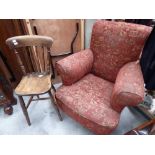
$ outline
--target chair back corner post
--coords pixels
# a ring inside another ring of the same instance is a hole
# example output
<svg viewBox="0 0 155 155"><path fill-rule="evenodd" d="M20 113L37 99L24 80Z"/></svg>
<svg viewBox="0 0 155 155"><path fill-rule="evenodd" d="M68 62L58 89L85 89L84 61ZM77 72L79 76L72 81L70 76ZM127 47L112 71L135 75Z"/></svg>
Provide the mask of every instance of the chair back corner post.
<svg viewBox="0 0 155 155"><path fill-rule="evenodd" d="M53 61L51 51L51 47L48 47L47 50L48 50L49 64L48 65L49 71L53 79L55 78L55 74Z"/></svg>
<svg viewBox="0 0 155 155"><path fill-rule="evenodd" d="M21 58L21 57L17 49L14 49L17 60L18 63L20 67L23 74L24 75L26 75L26 70Z"/></svg>

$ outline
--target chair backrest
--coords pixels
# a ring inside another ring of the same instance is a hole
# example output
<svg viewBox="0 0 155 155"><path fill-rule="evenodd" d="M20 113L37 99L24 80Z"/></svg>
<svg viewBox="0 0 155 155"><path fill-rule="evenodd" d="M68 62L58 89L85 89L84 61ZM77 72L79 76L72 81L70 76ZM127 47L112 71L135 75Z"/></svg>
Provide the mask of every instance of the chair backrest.
<svg viewBox="0 0 155 155"><path fill-rule="evenodd" d="M98 76L99 76L112 82L115 82L116 77L118 72L122 66L129 62L138 60L139 57L144 45L146 40L151 32L152 28L147 26L141 25L133 24L122 22L107 21L103 20L98 20L94 25L93 27L91 41L90 47L93 52L94 56L94 62L92 70L92 72Z"/></svg>
<svg viewBox="0 0 155 155"><path fill-rule="evenodd" d="M31 72L47 73L51 73L51 69L50 54L50 49L52 45L53 41L53 39L49 37L45 36L31 35L26 35L22 36L17 36L10 38L9 37L6 41L6 44L12 49L14 50L17 57L17 60L21 68L24 75Z"/></svg>

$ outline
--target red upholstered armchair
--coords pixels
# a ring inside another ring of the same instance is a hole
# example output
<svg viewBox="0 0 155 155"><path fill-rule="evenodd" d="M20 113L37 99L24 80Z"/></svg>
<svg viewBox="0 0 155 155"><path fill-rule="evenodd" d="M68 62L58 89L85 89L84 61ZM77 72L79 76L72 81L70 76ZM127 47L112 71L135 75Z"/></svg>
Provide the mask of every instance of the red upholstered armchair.
<svg viewBox="0 0 155 155"><path fill-rule="evenodd" d="M143 101L144 95L144 83L139 63L135 63L139 58L141 52L145 42L151 31L150 27L140 25L132 24L121 22L115 22L99 20L93 26L90 49L84 50L67 57L61 60L56 63L57 70L61 77L64 85L57 90L56 95L57 102L60 108L71 117L80 123L84 126L92 131L97 134L108 134L112 132L117 126L119 122L121 110L126 106L135 106Z"/></svg>

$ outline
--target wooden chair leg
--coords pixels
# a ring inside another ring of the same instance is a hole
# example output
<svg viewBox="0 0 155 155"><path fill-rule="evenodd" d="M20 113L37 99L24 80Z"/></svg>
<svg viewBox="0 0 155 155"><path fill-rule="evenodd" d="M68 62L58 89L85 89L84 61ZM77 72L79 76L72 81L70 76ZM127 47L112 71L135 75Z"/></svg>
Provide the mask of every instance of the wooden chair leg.
<svg viewBox="0 0 155 155"><path fill-rule="evenodd" d="M53 84L52 83L52 88L54 91L55 93L56 91L56 90Z"/></svg>
<svg viewBox="0 0 155 155"><path fill-rule="evenodd" d="M53 104L56 111L61 122L63 120L58 107L55 100L54 99L52 94L51 91L48 91L49 97L50 95L51 103Z"/></svg>
<svg viewBox="0 0 155 155"><path fill-rule="evenodd" d="M55 72L53 63L52 56L51 59L51 63L52 75L53 80L55 77Z"/></svg>
<svg viewBox="0 0 155 155"><path fill-rule="evenodd" d="M36 95L38 99L40 98L39 95Z"/></svg>
<svg viewBox="0 0 155 155"><path fill-rule="evenodd" d="M28 108L31 103L34 96L31 96L26 106L26 109L28 109Z"/></svg>
<svg viewBox="0 0 155 155"><path fill-rule="evenodd" d="M29 126L31 125L31 124L27 110L27 108L26 107L22 96L18 96L21 107L25 117Z"/></svg>

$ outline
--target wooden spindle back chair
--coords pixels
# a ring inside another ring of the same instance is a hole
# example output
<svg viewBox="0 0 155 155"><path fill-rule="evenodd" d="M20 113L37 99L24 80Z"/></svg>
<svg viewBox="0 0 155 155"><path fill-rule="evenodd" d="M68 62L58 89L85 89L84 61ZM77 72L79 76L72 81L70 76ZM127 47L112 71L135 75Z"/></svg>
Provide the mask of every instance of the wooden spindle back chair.
<svg viewBox="0 0 155 155"><path fill-rule="evenodd" d="M54 97L51 92L51 87L55 92L55 89L51 82L51 72L53 65L51 62L50 50L52 46L53 40L52 38L46 36L30 35L27 35L23 36L18 36L6 39L6 43L10 49L13 49L16 55L17 59L18 62L21 68L23 75L24 75L22 79L18 85L15 90L15 92L18 96L23 112L26 118L28 124L31 125L27 110L31 102L32 101L36 100L51 99L51 102L54 103L54 106L58 114L60 120L62 120L61 116ZM30 96L30 98L27 105L25 105L24 101L22 96ZM48 98L40 98L39 95L44 93L48 93L50 97ZM37 96L37 99L34 99L34 96Z"/></svg>

